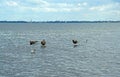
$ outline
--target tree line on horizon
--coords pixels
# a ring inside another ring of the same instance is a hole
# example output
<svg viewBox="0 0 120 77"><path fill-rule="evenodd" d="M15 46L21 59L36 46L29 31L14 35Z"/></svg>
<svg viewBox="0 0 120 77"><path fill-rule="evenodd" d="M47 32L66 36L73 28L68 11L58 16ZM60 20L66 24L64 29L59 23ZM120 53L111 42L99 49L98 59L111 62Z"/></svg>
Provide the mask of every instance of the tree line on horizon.
<svg viewBox="0 0 120 77"><path fill-rule="evenodd" d="M0 23L120 23L120 21L0 21Z"/></svg>

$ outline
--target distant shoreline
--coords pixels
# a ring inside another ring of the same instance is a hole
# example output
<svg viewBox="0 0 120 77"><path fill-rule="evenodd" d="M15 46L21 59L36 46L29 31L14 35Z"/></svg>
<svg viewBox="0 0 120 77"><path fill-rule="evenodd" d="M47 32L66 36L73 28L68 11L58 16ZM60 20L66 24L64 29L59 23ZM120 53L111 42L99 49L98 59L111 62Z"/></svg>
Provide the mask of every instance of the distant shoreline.
<svg viewBox="0 0 120 77"><path fill-rule="evenodd" d="M0 23L120 23L120 21L0 21Z"/></svg>

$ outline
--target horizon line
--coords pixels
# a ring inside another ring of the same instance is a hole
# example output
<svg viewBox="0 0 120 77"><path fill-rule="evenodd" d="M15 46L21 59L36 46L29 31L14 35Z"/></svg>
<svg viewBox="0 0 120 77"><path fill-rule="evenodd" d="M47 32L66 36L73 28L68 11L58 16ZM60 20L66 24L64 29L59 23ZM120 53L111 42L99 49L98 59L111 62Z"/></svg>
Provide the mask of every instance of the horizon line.
<svg viewBox="0 0 120 77"><path fill-rule="evenodd" d="M39 20L41 21L35 20L28 20L30 21L26 20L0 20L0 22L3 21L22 21L31 22L35 22L33 21L38 22L42 22L55 21L80 21L78 22L85 21L120 21L120 20Z"/></svg>
<svg viewBox="0 0 120 77"><path fill-rule="evenodd" d="M0 21L0 23L120 23L120 20L113 20L103 21L105 20L101 21L71 21L73 20L69 21L56 21L58 20L54 21L24 21L21 20L17 21Z"/></svg>

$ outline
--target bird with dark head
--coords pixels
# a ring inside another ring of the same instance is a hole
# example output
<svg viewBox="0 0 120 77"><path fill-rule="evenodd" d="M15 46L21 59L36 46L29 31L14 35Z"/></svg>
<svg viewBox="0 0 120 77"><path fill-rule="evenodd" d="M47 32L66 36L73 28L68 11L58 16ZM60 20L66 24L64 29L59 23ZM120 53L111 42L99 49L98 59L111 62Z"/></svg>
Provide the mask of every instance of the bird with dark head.
<svg viewBox="0 0 120 77"><path fill-rule="evenodd" d="M38 42L39 41L36 41L30 40L30 45L32 45Z"/></svg>
<svg viewBox="0 0 120 77"><path fill-rule="evenodd" d="M41 45L44 46L46 45L46 41L44 39L41 41Z"/></svg>
<svg viewBox="0 0 120 77"><path fill-rule="evenodd" d="M76 40L72 40L73 44L77 44L79 42Z"/></svg>

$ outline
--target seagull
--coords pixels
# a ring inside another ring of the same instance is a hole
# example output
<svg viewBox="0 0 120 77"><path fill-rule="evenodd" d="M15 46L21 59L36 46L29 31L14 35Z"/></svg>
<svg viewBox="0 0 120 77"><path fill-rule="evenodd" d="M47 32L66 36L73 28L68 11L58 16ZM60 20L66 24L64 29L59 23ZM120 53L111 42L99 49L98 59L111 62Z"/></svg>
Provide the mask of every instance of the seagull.
<svg viewBox="0 0 120 77"><path fill-rule="evenodd" d="M41 45L44 46L45 46L46 42L44 38L41 42Z"/></svg>
<svg viewBox="0 0 120 77"><path fill-rule="evenodd" d="M76 40L72 40L73 44L77 44L79 42Z"/></svg>
<svg viewBox="0 0 120 77"><path fill-rule="evenodd" d="M34 40L30 41L30 45L32 45L38 42L39 41L32 41Z"/></svg>
<svg viewBox="0 0 120 77"><path fill-rule="evenodd" d="M36 49L34 49L34 45L39 41L30 40L29 42L32 47L31 53L34 54L35 54Z"/></svg>
<svg viewBox="0 0 120 77"><path fill-rule="evenodd" d="M72 40L73 44L74 44L74 48L78 46L77 43L79 42L76 40Z"/></svg>

